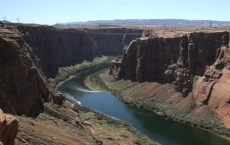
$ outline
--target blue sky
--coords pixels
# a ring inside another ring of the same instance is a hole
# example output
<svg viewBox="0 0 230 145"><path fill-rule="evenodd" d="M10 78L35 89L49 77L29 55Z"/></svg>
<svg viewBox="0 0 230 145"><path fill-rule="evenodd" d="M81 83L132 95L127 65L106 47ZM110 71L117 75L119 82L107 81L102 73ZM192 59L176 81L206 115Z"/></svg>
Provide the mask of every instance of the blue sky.
<svg viewBox="0 0 230 145"><path fill-rule="evenodd" d="M51 25L57 22L63 23L67 22L71 22L93 20L102 20L125 19L161 19L172 18L179 19L202 20L213 20L230 21L230 0L0 0L0 21L6 16L6 20L13 22L18 21L15 19L19 18L21 23L28 23L49 24Z"/></svg>

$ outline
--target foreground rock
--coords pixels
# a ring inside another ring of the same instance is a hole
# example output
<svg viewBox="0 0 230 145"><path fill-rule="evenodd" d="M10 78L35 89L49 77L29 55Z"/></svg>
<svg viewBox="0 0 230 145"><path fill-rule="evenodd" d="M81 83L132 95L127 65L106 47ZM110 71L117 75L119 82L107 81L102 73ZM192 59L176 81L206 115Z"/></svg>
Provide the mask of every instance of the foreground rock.
<svg viewBox="0 0 230 145"><path fill-rule="evenodd" d="M0 144L2 143L4 145L14 145L14 140L17 134L18 130L18 121L20 121L16 118L10 115L4 114L0 108Z"/></svg>
<svg viewBox="0 0 230 145"><path fill-rule="evenodd" d="M221 133L221 123L225 124L225 127L230 128L229 103L230 98L228 94L229 90L229 67L230 58L229 55L229 32L215 32L211 33L195 32L188 35L180 36L172 38L143 38L135 40L132 42L120 61L112 61L111 63L110 74L123 85L132 90L125 94L121 99L126 102L154 109L163 112L168 116L182 120L194 124L200 124L201 127L205 127L211 129L219 129L219 133ZM180 116L178 112L185 112L184 117ZM119 90L112 86L110 87L119 92ZM120 79L128 80L132 80L133 82L122 80Z"/></svg>
<svg viewBox="0 0 230 145"><path fill-rule="evenodd" d="M64 96L59 92L55 92L51 95L51 99L53 103L58 105L62 106L63 104L66 100L65 96Z"/></svg>
<svg viewBox="0 0 230 145"><path fill-rule="evenodd" d="M5 26L0 24L0 107L5 113L9 113L13 114L31 116L36 116L43 111L43 105L44 101L48 99L48 94L49 94L45 78L43 74L39 68L40 68L38 60L34 55L31 48L25 42L22 37L18 34L5 27Z"/></svg>

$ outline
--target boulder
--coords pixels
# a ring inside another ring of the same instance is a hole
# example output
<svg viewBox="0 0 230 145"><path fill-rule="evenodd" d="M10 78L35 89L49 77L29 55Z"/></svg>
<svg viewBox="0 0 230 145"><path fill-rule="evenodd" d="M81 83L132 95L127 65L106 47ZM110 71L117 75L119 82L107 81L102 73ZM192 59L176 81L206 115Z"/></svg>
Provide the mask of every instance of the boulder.
<svg viewBox="0 0 230 145"><path fill-rule="evenodd" d="M0 144L2 143L4 145L14 145L14 140L16 137L18 130L18 124L19 120L11 115L5 114L3 113L1 109L0 110Z"/></svg>
<svg viewBox="0 0 230 145"><path fill-rule="evenodd" d="M73 104L71 104L70 108L72 108L70 109L79 115L80 111L76 108L75 109L75 105Z"/></svg>
<svg viewBox="0 0 230 145"><path fill-rule="evenodd" d="M59 92L54 92L51 97L52 100L54 104L56 104L62 106L65 101L66 101L66 97L64 96L62 96L64 95Z"/></svg>

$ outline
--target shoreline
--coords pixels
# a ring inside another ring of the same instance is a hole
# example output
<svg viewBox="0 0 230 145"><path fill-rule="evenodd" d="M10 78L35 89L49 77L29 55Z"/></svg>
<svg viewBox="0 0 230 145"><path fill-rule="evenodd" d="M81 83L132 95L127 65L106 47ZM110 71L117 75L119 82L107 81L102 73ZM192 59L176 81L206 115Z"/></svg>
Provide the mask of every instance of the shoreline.
<svg viewBox="0 0 230 145"><path fill-rule="evenodd" d="M91 68L97 67L108 64L110 61L116 58L115 56L103 56L101 57L97 57L93 59L94 60L90 62L88 61L84 61L81 63L77 64L74 66L72 66L60 67L58 73L55 78L48 78L48 80L47 82L51 93L54 89L55 91L56 86L70 77L70 76L83 71L87 70Z"/></svg>
<svg viewBox="0 0 230 145"><path fill-rule="evenodd" d="M128 104L132 106L135 106L139 108L141 107L149 110L155 113L156 115L163 116L168 119L170 119L177 122L187 125L192 126L197 128L211 133L217 136L227 140L230 142L230 137L228 135L230 134L221 134L215 131L215 130L213 131L214 126L211 130L201 126L204 126L204 124L202 125L203 124L196 125L192 122L187 122L187 120L186 119L182 120L179 118L177 119L176 117L174 118L166 113L163 113L166 111L162 110L159 111L159 109L153 110L148 108L143 105L138 106L138 104L130 103L128 101L121 97L121 93L119 91L109 87L112 87L107 84L110 82L106 81L105 82L106 78L101 79L103 78L99 75L103 75L106 71L108 74L108 70L107 72L105 68L104 70L99 71L87 77L84 81L84 84L87 86L91 86L89 87L93 88L91 84L95 83L91 81L90 78L93 75L94 75L94 79L97 74L99 76L101 80L103 80L103 84L99 84L100 86L100 88L102 88L110 93L116 97L122 102L126 104ZM97 81L100 82L102 82L101 81ZM172 115L174 116L173 113ZM105 86L107 87L104 87Z"/></svg>
<svg viewBox="0 0 230 145"><path fill-rule="evenodd" d="M103 113L101 112L79 104L74 104L74 105L80 112L80 114L86 114L86 121L93 120L97 122L101 122L102 121L102 126L105 126L106 128L102 130L104 130L107 128L112 129L110 128L114 128L114 130L116 130L116 126L120 126L122 127L118 130L122 130L118 133L115 131L111 131L110 134L114 134L122 136L122 132L127 131L128 137L129 135L128 139L132 139L135 143L146 144L146 143L150 145L160 145L159 143L155 141L150 139L145 135L141 133L128 122L111 116ZM95 116L99 116L99 118L97 118L87 117L87 114L92 114L92 112ZM56 85L55 90L58 85L61 85L61 83L69 79L71 79L70 75L67 79L60 82ZM104 69L103 66L107 64L106 63L98 66L96 66L100 69ZM82 71L86 71L93 68L94 67L89 67L91 68L86 68L86 69L75 73L81 73ZM73 104L71 101L66 100L66 103ZM82 82L85 84L85 79L88 77L85 77ZM97 123L92 123L93 126L97 125ZM83 118L85 118L84 116ZM102 120L101 119L102 117Z"/></svg>

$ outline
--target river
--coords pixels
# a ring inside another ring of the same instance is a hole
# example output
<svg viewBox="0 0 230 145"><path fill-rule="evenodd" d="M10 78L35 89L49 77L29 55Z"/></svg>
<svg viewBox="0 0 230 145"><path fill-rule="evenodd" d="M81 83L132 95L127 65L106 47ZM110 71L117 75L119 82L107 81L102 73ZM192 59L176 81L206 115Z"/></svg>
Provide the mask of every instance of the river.
<svg viewBox="0 0 230 145"><path fill-rule="evenodd" d="M134 126L138 131L147 136L152 140L158 142L163 145L230 145L229 141L211 132L177 122L171 120L167 120L163 117L158 115L153 112L146 109L134 107L123 103L119 101L116 97L105 91L94 91L83 84L85 77L102 69L107 66L100 66L102 67L93 68L76 74L71 76L66 80L60 83L56 88L56 90L60 91L66 96L68 101L72 103L79 103L84 106L99 111L103 113L117 118L128 122Z"/></svg>

